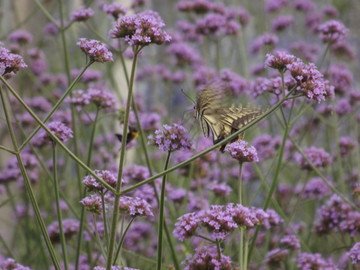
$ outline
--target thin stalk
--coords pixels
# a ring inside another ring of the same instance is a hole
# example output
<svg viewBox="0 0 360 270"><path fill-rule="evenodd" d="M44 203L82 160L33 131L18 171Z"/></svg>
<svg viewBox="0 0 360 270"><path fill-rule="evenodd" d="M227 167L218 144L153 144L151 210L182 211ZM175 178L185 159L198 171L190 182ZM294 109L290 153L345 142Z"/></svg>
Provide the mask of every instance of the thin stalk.
<svg viewBox="0 0 360 270"><path fill-rule="evenodd" d="M121 196L120 189L121 191L121 183L125 159L126 144L127 138L127 132L129 123L129 119L131 103L133 94L133 88L134 84L136 67L138 55L141 49L134 48L134 55L131 72L127 102L124 119L123 132L123 136L120 153L118 176L116 187L115 199L114 200L114 205L112 221L110 235L110 239L108 248L108 252L106 270L110 270L112 265L114 249L115 245L116 233L116 229L118 220L120 196Z"/></svg>
<svg viewBox="0 0 360 270"><path fill-rule="evenodd" d="M64 100L72 90L81 77L84 73L84 72L95 62L91 61L83 68L79 74L70 85L63 95L56 103L42 122L46 123L59 107ZM20 152L21 151L40 129L43 126L39 125L35 129L26 139L19 148ZM11 87L5 80L2 76L0 76L0 80L6 85L13 94L16 93ZM20 96L16 95L15 96L20 102L19 97L21 100Z"/></svg>
<svg viewBox="0 0 360 270"><path fill-rule="evenodd" d="M221 262L221 252L220 241L218 240L216 240L216 244L218 257L218 261ZM240 269L242 269L241 267Z"/></svg>
<svg viewBox="0 0 360 270"><path fill-rule="evenodd" d="M279 101L273 106L268 110L255 119L247 125L243 127L226 138L218 143L217 143L201 152L182 162L156 175L150 177L128 188L121 191L120 194L121 195L136 189L146 184L150 183L156 179L177 169L183 167L187 165L193 161L218 148L224 144L232 140L245 131L259 122L278 109L288 96L292 94L293 90L292 89L287 96Z"/></svg>
<svg viewBox="0 0 360 270"><path fill-rule="evenodd" d="M124 233L123 233L121 238L117 249L115 254L113 264L115 264L119 255L121 252L122 246L125 239L125 237L129 229L135 218L134 216L130 221L126 228L125 229Z"/></svg>
<svg viewBox="0 0 360 270"><path fill-rule="evenodd" d="M56 143L53 143L53 153L52 157L53 161L53 172L55 199L57 214L59 229L61 246L63 255L64 265L65 270L68 270L68 260L66 246L66 241L63 229L62 220L62 213L60 205L59 186L58 178L57 173L57 150Z"/></svg>
<svg viewBox="0 0 360 270"><path fill-rule="evenodd" d="M239 255L239 265L240 269L245 269L244 266L244 228L242 227L238 228L240 229L240 239L239 246L240 244Z"/></svg>
<svg viewBox="0 0 360 270"><path fill-rule="evenodd" d="M238 182L239 186L238 194L239 198L239 203L242 204L243 204L243 194L242 196L243 190L243 181L242 176L243 162L241 161L239 161L239 175L238 179L239 183Z"/></svg>
<svg viewBox="0 0 360 270"><path fill-rule="evenodd" d="M15 155L17 154L15 151L4 146L0 145L0 149L8 152Z"/></svg>
<svg viewBox="0 0 360 270"><path fill-rule="evenodd" d="M166 173L162 179L161 192L160 197L159 208L158 237L158 242L157 263L157 270L161 270L162 260L163 237L164 217L165 194L165 189L167 177ZM165 171L168 167L169 163L171 154L170 150L167 155L164 167Z"/></svg>
<svg viewBox="0 0 360 270"><path fill-rule="evenodd" d="M39 0L34 0L36 4L39 8L50 21L58 28L59 28L58 22L55 19L46 9Z"/></svg>
<svg viewBox="0 0 360 270"><path fill-rule="evenodd" d="M85 222L84 221L86 216L85 213L85 208L86 207L82 206L80 216L80 221L78 238L76 251L75 268L77 270L79 267L79 262L82 243L84 226ZM95 135L97 122L99 113L99 107L97 107L96 112L95 118L93 124L93 126L90 137L88 149L88 153L86 165L90 166L91 159L92 155L92 151L93 147L92 147ZM81 189L80 188L81 195L82 193L81 198L84 198L86 195L86 189L85 187ZM81 183L80 181L79 179L79 183Z"/></svg>
<svg viewBox="0 0 360 270"><path fill-rule="evenodd" d="M8 114L7 104L4 97L3 90L0 84L0 96L3 107L5 117L13 147L15 151L18 164L22 175L24 179L26 190L33 207L38 224L39 224L42 235L43 236L52 261L56 270L60 270L60 266L48 234L46 230L46 227L40 212L39 206L38 205L33 191L31 186L31 182L28 176L20 155L18 146L15 134L13 129L12 124L9 113ZM0 78L4 83L5 79L0 75Z"/></svg>
<svg viewBox="0 0 360 270"><path fill-rule="evenodd" d="M65 146L61 140L51 132L47 126L42 122L32 110L17 93L8 83L4 78L5 77L0 76L0 79L10 91L13 95L26 110L34 119L39 125L41 127L47 132L52 139L54 141L72 158L82 167L97 180L103 184L106 188L116 194L116 190L98 176L85 164L70 150Z"/></svg>
<svg viewBox="0 0 360 270"><path fill-rule="evenodd" d="M106 214L105 207L105 202L104 193L101 193L101 200L103 212L103 220L104 226L105 242L106 246L108 246L109 242L108 227Z"/></svg>
<svg viewBox="0 0 360 270"><path fill-rule="evenodd" d="M319 64L319 69L321 68L323 64L327 54L330 48L331 44L330 41L327 45L323 55Z"/></svg>
<svg viewBox="0 0 360 270"><path fill-rule="evenodd" d="M205 240L209 241L211 243L216 244L216 241L213 240L209 238L202 235L196 234L194 235Z"/></svg>

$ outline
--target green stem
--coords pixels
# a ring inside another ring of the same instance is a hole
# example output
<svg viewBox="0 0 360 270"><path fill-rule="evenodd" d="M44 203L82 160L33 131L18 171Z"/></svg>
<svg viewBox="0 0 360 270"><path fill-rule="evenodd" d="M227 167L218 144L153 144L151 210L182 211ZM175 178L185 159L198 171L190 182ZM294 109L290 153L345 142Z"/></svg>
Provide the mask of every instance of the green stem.
<svg viewBox="0 0 360 270"><path fill-rule="evenodd" d="M59 28L59 26L57 22L53 16L49 13L39 0L34 0L36 4L39 8L44 14L55 26Z"/></svg>
<svg viewBox="0 0 360 270"><path fill-rule="evenodd" d="M134 216L130 221L126 228L125 229L124 233L123 233L121 238L116 252L114 258L113 264L115 265L116 262L118 257L121 252L121 251L125 237L129 229L135 218Z"/></svg>
<svg viewBox="0 0 360 270"><path fill-rule="evenodd" d="M330 42L329 42L326 47L326 48L322 57L318 68L320 69L322 66L325 60L327 54L330 48L331 44Z"/></svg>
<svg viewBox="0 0 360 270"><path fill-rule="evenodd" d="M157 263L157 270L161 270L162 262L162 258L163 238L163 234L164 218L164 214L165 194L165 189L167 177L166 173L162 179L161 192L160 197L159 208L158 237L158 242ZM164 167L164 170L167 170L169 163L171 154L170 150L167 155Z"/></svg>
<svg viewBox="0 0 360 270"><path fill-rule="evenodd" d="M18 154L16 152L4 146L0 145L0 149L8 152L15 155Z"/></svg>
<svg viewBox="0 0 360 270"><path fill-rule="evenodd" d="M8 114L7 104L4 97L3 89L0 84L0 96L3 106L5 116L13 147L15 149L17 161L22 175L24 179L26 190L33 207L37 221L40 227L41 232L43 236L48 250L53 263L56 270L60 270L60 266L48 234L43 219L41 215L40 210L33 191L31 186L31 182L28 176L20 155L18 146L15 134L13 129L12 124L9 113ZM5 79L0 75L0 78L4 83Z"/></svg>
<svg viewBox="0 0 360 270"><path fill-rule="evenodd" d="M112 221L110 235L110 239L109 243L107 261L106 270L110 270L112 265L114 249L115 245L116 233L116 229L118 220L120 196L121 196L120 189L121 191L121 183L124 165L125 159L126 146L128 125L129 125L129 120L130 110L133 93L133 89L135 78L135 74L138 55L141 49L134 48L134 55L131 72L127 102L124 119L123 132L123 136L120 153L118 176L116 187L115 199L114 200L114 205Z"/></svg>
<svg viewBox="0 0 360 270"><path fill-rule="evenodd" d="M120 194L121 195L136 189L146 184L150 183L156 179L177 169L183 167L187 165L193 161L218 148L224 144L238 137L237 136L256 124L278 109L290 94L291 95L293 91L292 89L286 97L282 99L278 102L272 107L257 118L231 135L227 137L223 140L215 144L207 149L176 165L156 175L150 177L128 188L121 191Z"/></svg>
<svg viewBox="0 0 360 270"><path fill-rule="evenodd" d="M65 270L68 270L68 261L66 247L66 241L63 229L62 220L62 213L60 205L59 186L59 184L57 174L57 150L56 143L53 143L53 157L52 155L53 163L53 175L54 183L55 199L57 214L59 229L61 246L63 255L64 265Z"/></svg>
<svg viewBox="0 0 360 270"><path fill-rule="evenodd" d="M243 204L243 195L242 197L243 189L243 183L242 176L243 162L241 161L239 161L239 179L238 177L239 185L239 191L238 189L239 195L238 193L239 199L239 203L242 204Z"/></svg>
<svg viewBox="0 0 360 270"><path fill-rule="evenodd" d="M101 200L102 206L103 212L102 210L103 216L103 218L105 239L106 246L108 246L109 242L108 236L109 238L108 231L108 227L106 213L105 208L106 210L105 205L105 201L104 194L102 191L101 196Z"/></svg>
<svg viewBox="0 0 360 270"><path fill-rule="evenodd" d="M221 252L220 241L218 240L216 240L216 244L218 257L218 261L221 262Z"/></svg>
<svg viewBox="0 0 360 270"><path fill-rule="evenodd" d="M75 85L79 80L86 70L90 67L93 62L89 62L82 70L79 74L70 85L63 95L56 103L48 114L42 122L46 123L59 107L64 100L72 90ZM26 139L19 148L21 151L40 129L43 126L39 125L35 129ZM0 80L6 85L13 94L16 93L11 87L5 80L2 76L0 76ZM21 100L20 96L16 95L15 96L20 102L19 97Z"/></svg>
<svg viewBox="0 0 360 270"><path fill-rule="evenodd" d="M77 245L76 251L75 268L77 270L79 267L79 263L80 255L82 244L85 217L86 217L85 212L85 208L83 205L81 209L80 220L79 231ZM97 122L99 113L99 107L97 107L95 118L93 124L93 126L90 137L88 149L88 153L86 165L90 166L91 159L92 155L92 151L93 147L92 147L95 135ZM84 198L86 195L86 189L84 186L81 193L81 189L80 188L81 195L82 193L81 198ZM81 180L77 181L81 184Z"/></svg>
<svg viewBox="0 0 360 270"><path fill-rule="evenodd" d="M71 151L67 148L59 138L53 134L49 128L43 123L31 109L17 93L8 83L4 78L5 77L0 76L0 79L10 91L19 102L22 106L23 105L26 110L35 120L49 135L52 139L54 141L72 158L82 167L97 180L103 184L107 189L113 191L111 192L116 193L116 190L98 176Z"/></svg>

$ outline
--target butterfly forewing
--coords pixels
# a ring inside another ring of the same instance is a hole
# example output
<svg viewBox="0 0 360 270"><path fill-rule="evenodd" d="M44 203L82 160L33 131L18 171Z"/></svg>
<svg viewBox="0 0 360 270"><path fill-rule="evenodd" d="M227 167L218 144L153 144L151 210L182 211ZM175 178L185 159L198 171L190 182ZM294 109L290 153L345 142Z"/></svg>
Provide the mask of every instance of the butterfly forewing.
<svg viewBox="0 0 360 270"><path fill-rule="evenodd" d="M201 90L198 95L195 107L196 111L196 117L199 121L203 132L205 136L209 136L211 131L214 143L218 142L229 136L236 131L245 126L253 120L263 113L263 111L255 108L235 107L228 107L224 106L224 94L219 85L210 85ZM224 145L221 149L222 151L225 147Z"/></svg>

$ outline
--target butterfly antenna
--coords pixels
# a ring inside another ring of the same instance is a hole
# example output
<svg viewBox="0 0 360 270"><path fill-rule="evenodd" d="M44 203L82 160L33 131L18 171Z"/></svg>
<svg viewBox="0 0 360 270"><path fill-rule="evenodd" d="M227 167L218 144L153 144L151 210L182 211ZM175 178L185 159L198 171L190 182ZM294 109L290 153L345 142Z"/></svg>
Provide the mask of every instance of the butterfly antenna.
<svg viewBox="0 0 360 270"><path fill-rule="evenodd" d="M195 104L195 101L187 94L185 92L182 88L181 91L184 95L186 97L194 104Z"/></svg>

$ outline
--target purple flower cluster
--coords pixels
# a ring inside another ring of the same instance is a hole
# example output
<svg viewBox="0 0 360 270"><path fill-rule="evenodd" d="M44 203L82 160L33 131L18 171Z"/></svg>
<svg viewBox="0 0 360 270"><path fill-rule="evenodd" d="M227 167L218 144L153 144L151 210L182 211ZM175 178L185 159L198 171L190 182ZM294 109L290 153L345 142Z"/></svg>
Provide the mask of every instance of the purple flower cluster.
<svg viewBox="0 0 360 270"><path fill-rule="evenodd" d="M75 219L63 219L62 222L63 232L66 238L69 239L78 233L79 229L79 221ZM47 227L47 230L50 238L53 243L58 243L60 240L60 234L59 225L58 221L55 221Z"/></svg>
<svg viewBox="0 0 360 270"><path fill-rule="evenodd" d="M291 26L294 22L294 18L291 16L285 15L281 15L275 18L271 21L271 27L274 32L279 32L284 30Z"/></svg>
<svg viewBox="0 0 360 270"><path fill-rule="evenodd" d="M289 254L289 251L286 249L275 248L275 249L270 250L266 255L264 260L267 265L272 269L282 268L281 267L282 263L283 263Z"/></svg>
<svg viewBox="0 0 360 270"><path fill-rule="evenodd" d="M292 76L297 82L297 90L301 92L308 98L312 100L315 100L319 102L323 100L327 97L333 98L334 87L330 85L328 81L325 80L323 75L316 67L313 63L306 64L298 58L296 60L286 66Z"/></svg>
<svg viewBox="0 0 360 270"><path fill-rule="evenodd" d="M307 42L302 41L298 41L291 44L291 51L299 57L309 62L316 62L320 52L320 48L319 46L315 44L311 44Z"/></svg>
<svg viewBox="0 0 360 270"><path fill-rule="evenodd" d="M112 267L111 265L111 270L140 270L137 268L133 268L122 266L117 265L113 265ZM106 270L106 268L104 267L98 266L96 266L92 269L95 270Z"/></svg>
<svg viewBox="0 0 360 270"><path fill-rule="evenodd" d="M93 213L97 215L99 215L102 213L103 209L101 198L98 194L92 194L82 199L80 202L88 211Z"/></svg>
<svg viewBox="0 0 360 270"><path fill-rule="evenodd" d="M197 230L200 228L205 228L210 232L213 239L223 239L230 233L239 227L251 228L264 222L270 217L267 213L260 209L245 207L239 204L231 203L225 206L219 205L213 205L207 210L200 211L198 212L188 213L178 218L178 222L175 224L175 228L173 232L174 236L181 241L196 234Z"/></svg>
<svg viewBox="0 0 360 270"><path fill-rule="evenodd" d="M184 42L172 42L169 46L166 51L167 54L172 55L173 55L176 61L176 65L181 66L183 66L187 64L191 66L193 66L201 63L201 58L198 52L192 47L188 44Z"/></svg>
<svg viewBox="0 0 360 270"><path fill-rule="evenodd" d="M76 22L86 21L87 20L93 16L94 16L95 12L90 8L89 8L82 7L77 10L73 11L71 15L71 21Z"/></svg>
<svg viewBox="0 0 360 270"><path fill-rule="evenodd" d="M120 196L120 200L119 207L121 213L124 214L129 215L133 217L138 216L143 216L152 217L153 215L153 211L152 213L151 207L146 201L137 197Z"/></svg>
<svg viewBox="0 0 360 270"><path fill-rule="evenodd" d="M259 36L252 42L250 51L252 52L250 53L257 54L263 47L267 46L268 47L274 47L279 41L278 37L274 34L269 33L265 33L260 36Z"/></svg>
<svg viewBox="0 0 360 270"><path fill-rule="evenodd" d="M5 270L33 270L30 267L24 266L17 262L16 261L15 259L11 258L0 258L0 269Z"/></svg>
<svg viewBox="0 0 360 270"><path fill-rule="evenodd" d="M314 227L317 234L322 235L328 234L332 232L343 232L347 233L351 236L353 236L360 231L360 214L356 211L355 211L337 195L333 195L317 212L317 217L314 222Z"/></svg>
<svg viewBox="0 0 360 270"><path fill-rule="evenodd" d="M270 54L266 54L266 56L265 65L271 68L279 70L279 72L283 73L284 72L287 70L287 66L292 63L296 60L296 57L284 51L276 51Z"/></svg>
<svg viewBox="0 0 360 270"><path fill-rule="evenodd" d="M161 151L168 152L179 150L184 150L191 149L192 145L190 138L186 129L182 126L178 124L174 124L171 126L167 125L163 125L163 130L155 130L155 136L151 134L148 138L149 140L148 144L158 146Z"/></svg>
<svg viewBox="0 0 360 270"><path fill-rule="evenodd" d="M186 267L182 268L185 270L203 269L226 270L230 270L235 268L231 265L231 261L230 257L221 254L221 258L218 257L217 249L206 247L204 247L195 249L195 254L187 256L185 260L181 263Z"/></svg>
<svg viewBox="0 0 360 270"><path fill-rule="evenodd" d="M73 138L73 133L72 129L66 126L66 125L59 121L54 121L47 124L48 129L52 132L52 134L56 136L60 141L65 142L71 138ZM37 136L33 139L33 144L38 147L42 147L48 144L53 143L54 143L54 141L49 134L45 130L41 130Z"/></svg>
<svg viewBox="0 0 360 270"><path fill-rule="evenodd" d="M85 176L82 182L85 186L86 187L88 192L98 192L102 193L102 192L106 191L106 188L97 180L91 175L86 175L88 176ZM115 175L109 171L105 170L95 170L95 174L105 181L108 184L113 187L115 187L117 182L117 179Z"/></svg>
<svg viewBox="0 0 360 270"><path fill-rule="evenodd" d="M265 11L269 13L278 11L287 6L288 2L288 0L266 0L265 3Z"/></svg>
<svg viewBox="0 0 360 270"><path fill-rule="evenodd" d="M117 101L115 96L112 92L101 89L91 88L90 87L87 91L88 96L89 94L89 99L91 103L95 104L97 107L109 110L114 109L115 109Z"/></svg>
<svg viewBox="0 0 360 270"><path fill-rule="evenodd" d="M358 145L358 144L355 139L352 138L348 136L341 136L339 140L339 144L340 152L341 156L345 156L349 155L351 151L355 149Z"/></svg>
<svg viewBox="0 0 360 270"><path fill-rule="evenodd" d="M197 20L195 24L195 30L197 34L204 35L234 35L239 31L241 27L239 23L232 19L230 19L225 15L217 13L209 13L204 16L204 17Z"/></svg>
<svg viewBox="0 0 360 270"><path fill-rule="evenodd" d="M241 140L236 142L232 143L227 146L226 147L224 151L230 154L231 157L242 162L258 162L259 160L255 147L249 145L246 141Z"/></svg>
<svg viewBox="0 0 360 270"><path fill-rule="evenodd" d="M19 29L9 34L8 40L11 42L16 43L20 45L25 45L33 42L33 37L31 33L26 30L22 29Z"/></svg>
<svg viewBox="0 0 360 270"><path fill-rule="evenodd" d="M157 12L151 11L146 11L141 13L129 15L122 17L115 23L113 28L110 32L110 36L113 38L124 38L127 43L132 46L145 46L153 43L158 45L162 44L171 40L171 36L162 29L165 25Z"/></svg>
<svg viewBox="0 0 360 270"><path fill-rule="evenodd" d="M278 145L278 140L269 134L261 134L254 139L253 144L259 156L263 159L268 159L274 157L276 153L276 149L278 148L279 144Z"/></svg>
<svg viewBox="0 0 360 270"><path fill-rule="evenodd" d="M348 253L348 256L351 260L352 264L359 264L360 262L360 242L356 242L358 243L355 243Z"/></svg>
<svg viewBox="0 0 360 270"><path fill-rule="evenodd" d="M233 72L229 69L222 69L219 75L221 83L223 83L224 87L229 91L235 96L240 96L238 95L245 94L248 90L248 84L246 80L236 73Z"/></svg>
<svg viewBox="0 0 360 270"><path fill-rule="evenodd" d="M27 67L27 66L23 60L23 58L19 55L11 53L10 50L6 49L7 48L2 47L2 43L0 43L0 75L2 75L7 74L12 72L15 73L24 68Z"/></svg>
<svg viewBox="0 0 360 270"><path fill-rule="evenodd" d="M103 62L113 61L112 53L109 50L104 43L99 42L101 41L95 40L91 40L84 38L80 38L77 44L81 49L92 61L96 62L105 63Z"/></svg>
<svg viewBox="0 0 360 270"><path fill-rule="evenodd" d="M321 178L317 177L310 179L306 184L303 191L302 196L303 199L308 199L319 200L330 194L330 190L329 188L324 182Z"/></svg>
<svg viewBox="0 0 360 270"><path fill-rule="evenodd" d="M227 196L231 193L232 189L229 185L228 185L224 183L214 182L210 184L208 189L212 191L215 195L220 196Z"/></svg>
<svg viewBox="0 0 360 270"><path fill-rule="evenodd" d="M300 243L299 239L294 235L292 234L288 234L290 235L285 235L285 236L281 238L280 243L282 246L290 250L299 250L301 246Z"/></svg>
<svg viewBox="0 0 360 270"><path fill-rule="evenodd" d="M336 41L341 40L346 36L349 31L340 21L335 20L331 20L319 25L317 29L319 33L322 40L323 41L328 43L332 43Z"/></svg>
<svg viewBox="0 0 360 270"><path fill-rule="evenodd" d="M335 265L330 259L328 260L324 259L320 254L316 253L317 254L307 253L301 253L298 257L297 261L297 265L299 269L306 270L311 270L315 269L322 270L340 270Z"/></svg>
<svg viewBox="0 0 360 270"><path fill-rule="evenodd" d="M134 181L139 182L144 180L150 177L149 169L147 167L140 165L133 164L128 166L124 169L123 175L124 181L125 183L129 183L130 181Z"/></svg>
<svg viewBox="0 0 360 270"><path fill-rule="evenodd" d="M112 3L110 4L103 4L101 7L102 10L109 15L110 15L116 20L121 16L126 14L128 10L126 10L128 9L121 4L119 3Z"/></svg>
<svg viewBox="0 0 360 270"><path fill-rule="evenodd" d="M328 166L332 163L333 159L331 155L324 150L324 149L313 146L306 148L303 151L305 156L311 163L314 167L319 168L323 168ZM298 154L295 158L299 163L301 167L301 168L311 170L311 166L310 165L305 159L302 155Z"/></svg>

